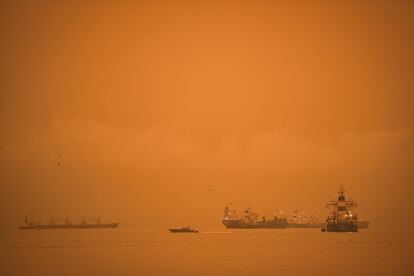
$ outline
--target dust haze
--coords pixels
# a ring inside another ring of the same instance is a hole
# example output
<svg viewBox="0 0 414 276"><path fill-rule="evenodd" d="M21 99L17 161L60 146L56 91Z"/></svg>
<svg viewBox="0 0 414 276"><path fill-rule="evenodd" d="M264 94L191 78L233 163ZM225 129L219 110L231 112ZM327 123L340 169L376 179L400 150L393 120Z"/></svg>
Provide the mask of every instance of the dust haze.
<svg viewBox="0 0 414 276"><path fill-rule="evenodd" d="M0 223L15 228L28 213L42 218L96 216L119 221L123 226L220 225L225 204L231 203L236 206L289 211L298 208L311 212L323 220L326 214L325 203L335 196L338 186L343 184L351 197L358 201L360 217L369 219L374 227L385 227L403 220L412 225L414 218L409 206L414 192L414 98L413 3L406 1L368 1L364 3L286 3L273 1L245 2L164 2L96 1L51 3L47 1L0 3L1 64L0 109Z"/></svg>

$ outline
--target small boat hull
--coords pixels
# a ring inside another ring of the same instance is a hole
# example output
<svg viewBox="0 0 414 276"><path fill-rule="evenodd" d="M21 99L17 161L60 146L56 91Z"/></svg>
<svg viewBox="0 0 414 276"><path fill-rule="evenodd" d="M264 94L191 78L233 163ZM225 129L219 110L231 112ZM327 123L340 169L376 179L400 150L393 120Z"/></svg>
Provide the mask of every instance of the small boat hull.
<svg viewBox="0 0 414 276"><path fill-rule="evenodd" d="M198 233L198 230L192 229L170 229L168 230L172 233Z"/></svg>

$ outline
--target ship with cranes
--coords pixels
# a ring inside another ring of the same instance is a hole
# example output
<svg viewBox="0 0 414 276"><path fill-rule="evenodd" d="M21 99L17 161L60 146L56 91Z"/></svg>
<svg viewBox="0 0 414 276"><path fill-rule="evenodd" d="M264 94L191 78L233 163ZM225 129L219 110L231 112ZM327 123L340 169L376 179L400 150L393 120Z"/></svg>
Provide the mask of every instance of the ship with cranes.
<svg viewBox="0 0 414 276"><path fill-rule="evenodd" d="M296 209L288 219L285 213L281 212L270 212L265 209L261 209L270 215L270 218L253 211L250 207L240 213L230 205L226 206L224 212L224 217L222 222L226 228L298 228L317 228L330 232L356 232L360 229L368 228L370 224L369 221L359 218L356 211L357 203L351 199L345 199L345 191L342 186L339 191L337 200L331 200L326 206L329 210L329 215L325 222L318 221L313 215L308 215L306 212Z"/></svg>
<svg viewBox="0 0 414 276"><path fill-rule="evenodd" d="M245 209L242 213L238 213L236 209L235 209L230 206L226 206L224 212L224 217L222 223L227 228L246 228L250 229L263 228L285 228L289 225L286 218L281 211L278 216L270 212L273 216L269 219L264 216L260 216L250 208Z"/></svg>
<svg viewBox="0 0 414 276"><path fill-rule="evenodd" d="M286 227L293 228L320 228L326 225L324 224L326 223L322 223L317 220L313 215L309 215L305 212L298 209L294 210L292 215L288 221L288 226Z"/></svg>
<svg viewBox="0 0 414 276"><path fill-rule="evenodd" d="M21 230L34 230L57 229L90 229L113 228L117 228L120 223L114 222L109 222L105 223L101 222L100 218L98 217L95 223L89 223L86 219L82 219L80 223L74 223L73 225L69 218L66 218L64 223L57 223L54 218L51 218L49 223L43 224L39 222L37 218L26 216L24 224L18 227Z"/></svg>

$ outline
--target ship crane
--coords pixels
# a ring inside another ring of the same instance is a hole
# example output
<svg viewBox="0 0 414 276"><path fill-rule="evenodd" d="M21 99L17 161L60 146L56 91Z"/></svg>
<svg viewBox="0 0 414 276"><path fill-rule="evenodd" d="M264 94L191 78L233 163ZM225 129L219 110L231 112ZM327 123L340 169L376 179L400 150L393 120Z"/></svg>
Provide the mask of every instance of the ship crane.
<svg viewBox="0 0 414 276"><path fill-rule="evenodd" d="M262 208L263 211L270 215L273 220L277 220L278 217L276 213L275 215L275 213L268 210L264 208ZM263 220L264 222L265 218L263 215Z"/></svg>
<svg viewBox="0 0 414 276"><path fill-rule="evenodd" d="M224 217L222 221L226 228L287 228L287 220L282 218L273 217L273 220L267 220L264 216L260 221L258 214L252 211L251 207L248 208L241 212L240 215L235 216L236 210L226 205L224 212ZM265 209L261 209L272 215L274 214Z"/></svg>
<svg viewBox="0 0 414 276"><path fill-rule="evenodd" d="M264 211L273 217L274 216L276 215L272 212L266 209L262 208L263 212Z"/></svg>

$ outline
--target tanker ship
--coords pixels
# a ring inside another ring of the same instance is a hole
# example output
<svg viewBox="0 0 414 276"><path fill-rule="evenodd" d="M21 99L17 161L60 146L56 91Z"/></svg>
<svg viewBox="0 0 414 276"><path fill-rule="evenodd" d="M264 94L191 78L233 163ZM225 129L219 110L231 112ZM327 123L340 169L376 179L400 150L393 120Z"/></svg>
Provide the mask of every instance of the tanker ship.
<svg viewBox="0 0 414 276"><path fill-rule="evenodd" d="M72 224L68 218L66 218L65 223L59 224L52 218L49 223L45 224L39 223L37 219L26 216L25 219L25 223L18 228L24 230L31 230L54 229L89 229L112 228L117 228L120 223L102 223L98 217L95 223L88 223L84 218L80 223L76 224Z"/></svg>
<svg viewBox="0 0 414 276"><path fill-rule="evenodd" d="M282 216L278 217L274 215L271 219L268 219L264 216L259 217L259 215L251 210L251 208L247 208L242 214L238 214L236 209L226 206L224 212L224 217L222 222L226 228L246 228L250 229L261 228L286 228L288 224L287 219Z"/></svg>

